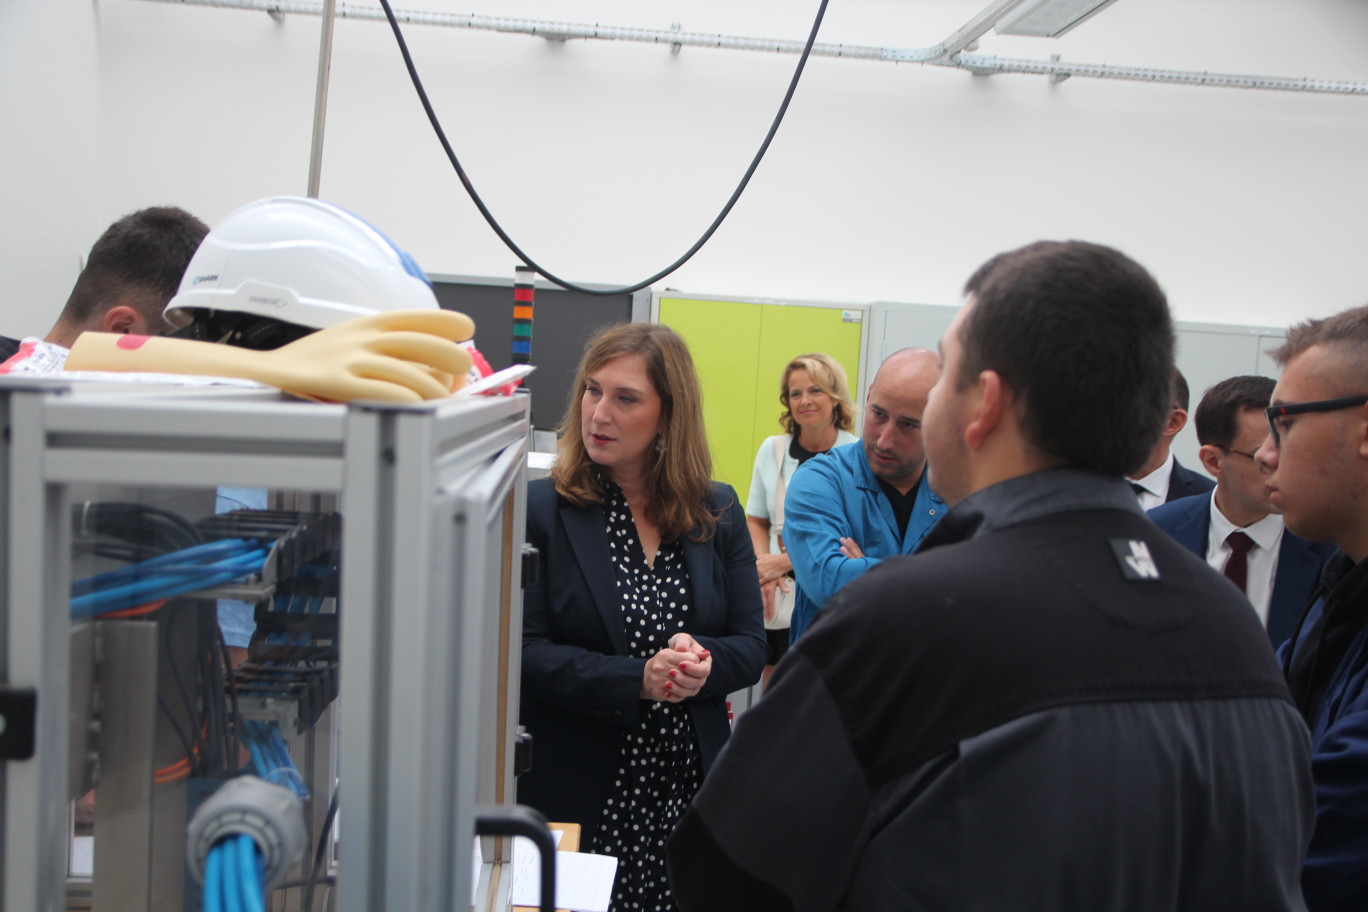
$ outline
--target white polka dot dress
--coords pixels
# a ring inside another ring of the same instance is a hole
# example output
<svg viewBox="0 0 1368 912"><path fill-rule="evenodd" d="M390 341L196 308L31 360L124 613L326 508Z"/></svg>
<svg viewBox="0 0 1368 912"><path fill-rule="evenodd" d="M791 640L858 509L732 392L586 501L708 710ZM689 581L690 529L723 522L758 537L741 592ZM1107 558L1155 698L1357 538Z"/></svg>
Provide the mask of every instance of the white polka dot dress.
<svg viewBox="0 0 1368 912"><path fill-rule="evenodd" d="M623 736L613 791L590 843L590 851L619 858L611 912L676 909L667 884L665 843L702 781L702 763L688 712L683 704L651 702L643 709L638 726ZM666 646L670 637L684 628L692 600L681 542L661 543L653 565L647 565L631 514L619 489L609 483L605 507L610 545L630 655L647 659Z"/></svg>

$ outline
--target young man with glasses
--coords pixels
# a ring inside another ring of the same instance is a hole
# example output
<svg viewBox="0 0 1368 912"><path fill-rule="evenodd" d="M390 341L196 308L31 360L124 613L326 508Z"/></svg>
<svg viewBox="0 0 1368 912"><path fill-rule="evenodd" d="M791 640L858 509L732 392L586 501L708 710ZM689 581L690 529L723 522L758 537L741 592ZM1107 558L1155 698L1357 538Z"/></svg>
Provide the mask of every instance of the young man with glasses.
<svg viewBox="0 0 1368 912"><path fill-rule="evenodd" d="M1332 546L1311 542L1285 530L1282 517L1269 503L1264 471L1254 461L1255 452L1269 433L1265 412L1276 382L1268 377L1238 376L1221 381L1207 390L1194 412L1202 466L1216 481L1214 492L1174 500L1148 511L1151 519L1173 538L1223 574L1246 595L1266 629L1274 649L1288 638L1318 579L1324 562L1334 550Z"/></svg>
<svg viewBox="0 0 1368 912"><path fill-rule="evenodd" d="M1312 603L1279 653L1293 698L1311 732L1318 815L1301 882L1310 912L1368 909L1368 560L1368 365L1368 307L1359 307L1322 320L1313 320L1291 327L1285 343L1271 354L1283 368L1267 412L1270 434L1257 452L1256 461L1270 473L1266 481L1272 506L1282 510L1287 528L1305 537L1333 543L1340 549L1328 562Z"/></svg>

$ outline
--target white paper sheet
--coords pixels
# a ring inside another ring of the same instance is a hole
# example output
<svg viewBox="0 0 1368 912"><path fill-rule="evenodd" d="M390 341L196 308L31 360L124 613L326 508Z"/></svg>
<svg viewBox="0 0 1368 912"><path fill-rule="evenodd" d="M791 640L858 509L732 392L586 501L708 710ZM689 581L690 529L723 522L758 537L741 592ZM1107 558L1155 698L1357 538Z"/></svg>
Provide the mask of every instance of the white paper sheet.
<svg viewBox="0 0 1368 912"><path fill-rule="evenodd" d="M72 836L71 851L69 862L69 875L75 877L93 877L94 838L85 836Z"/></svg>
<svg viewBox="0 0 1368 912"><path fill-rule="evenodd" d="M535 365L525 364L517 364L503 369L455 391L452 398L462 398L488 392L515 383L536 369Z"/></svg>
<svg viewBox="0 0 1368 912"><path fill-rule="evenodd" d="M615 857L574 852L556 852L556 886L555 907L573 912L607 912L611 897L618 861ZM535 845L525 837L514 837L511 900L513 905L538 907L541 899L539 854Z"/></svg>

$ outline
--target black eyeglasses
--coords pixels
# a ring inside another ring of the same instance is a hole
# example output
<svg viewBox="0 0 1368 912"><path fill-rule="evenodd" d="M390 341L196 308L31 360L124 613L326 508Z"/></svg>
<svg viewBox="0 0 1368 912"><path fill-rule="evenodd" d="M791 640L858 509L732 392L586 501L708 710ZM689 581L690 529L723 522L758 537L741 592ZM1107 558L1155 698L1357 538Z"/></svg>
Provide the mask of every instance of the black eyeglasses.
<svg viewBox="0 0 1368 912"><path fill-rule="evenodd" d="M1215 445L1220 449L1228 453L1237 454L1254 460L1256 458L1256 454L1239 450L1234 448L1222 445Z"/></svg>
<svg viewBox="0 0 1368 912"><path fill-rule="evenodd" d="M1332 411L1361 406L1368 402L1368 396L1354 396L1292 404L1269 406L1265 410L1271 434L1275 448L1280 446L1280 432L1276 420L1283 416L1315 412Z"/></svg>

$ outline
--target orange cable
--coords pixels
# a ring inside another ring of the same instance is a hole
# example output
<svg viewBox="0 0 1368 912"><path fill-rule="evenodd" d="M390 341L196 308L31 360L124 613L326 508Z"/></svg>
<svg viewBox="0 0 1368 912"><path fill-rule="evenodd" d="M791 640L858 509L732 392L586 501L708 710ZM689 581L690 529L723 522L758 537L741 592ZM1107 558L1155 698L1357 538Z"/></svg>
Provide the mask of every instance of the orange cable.
<svg viewBox="0 0 1368 912"><path fill-rule="evenodd" d="M165 598L122 610L101 614L97 616L102 619L124 619L142 616L154 612L164 606L170 599Z"/></svg>

